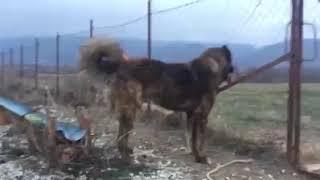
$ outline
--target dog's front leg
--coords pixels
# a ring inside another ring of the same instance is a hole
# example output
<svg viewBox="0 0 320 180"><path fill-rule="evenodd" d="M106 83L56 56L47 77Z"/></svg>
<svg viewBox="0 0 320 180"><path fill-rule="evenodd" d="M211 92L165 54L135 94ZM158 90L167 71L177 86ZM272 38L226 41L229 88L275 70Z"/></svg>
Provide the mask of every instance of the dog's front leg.
<svg viewBox="0 0 320 180"><path fill-rule="evenodd" d="M193 153L192 150L192 145L191 147L192 141L191 137L192 129L193 129L192 126L193 125L192 118L192 114L191 112L187 112L187 117L186 122L185 133L186 147L187 153Z"/></svg>
<svg viewBox="0 0 320 180"><path fill-rule="evenodd" d="M206 163L207 158L203 153L201 149L200 151L200 147L199 144L201 140L198 138L200 138L199 133L200 135L200 119L201 121L199 114L194 114L192 120L192 142L191 149L192 147L192 152L195 158L195 161L201 163Z"/></svg>
<svg viewBox="0 0 320 180"><path fill-rule="evenodd" d="M211 164L211 159L206 157L207 141L206 139L207 125L208 122L207 117L202 116L202 118L199 122L198 124L199 128L198 134L199 140L199 153L200 159L202 158L204 159L199 161L207 164Z"/></svg>
<svg viewBox="0 0 320 180"><path fill-rule="evenodd" d="M214 98L209 95L205 95L202 99L201 103L198 108L196 108L191 118L193 123L192 124L192 150L193 154L195 157L196 162L211 164L211 162L209 158L207 158L205 150L206 140L206 135L208 119L208 116L214 102Z"/></svg>
<svg viewBox="0 0 320 180"><path fill-rule="evenodd" d="M201 115L199 114L194 116L196 117L193 119L192 128L192 152L195 158L195 160L196 162L209 164L211 163L209 158L207 158L205 150L206 138L206 132L207 120Z"/></svg>

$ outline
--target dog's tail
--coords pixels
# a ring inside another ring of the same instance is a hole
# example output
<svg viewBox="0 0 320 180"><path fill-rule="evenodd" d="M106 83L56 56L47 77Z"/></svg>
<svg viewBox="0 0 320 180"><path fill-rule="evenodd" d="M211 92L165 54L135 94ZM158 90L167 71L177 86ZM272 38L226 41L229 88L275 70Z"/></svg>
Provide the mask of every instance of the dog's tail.
<svg viewBox="0 0 320 180"><path fill-rule="evenodd" d="M111 39L99 38L93 38L89 40L81 47L80 52L80 70L85 70L89 73L99 73L103 72L108 73L112 73L116 72L121 62L126 61L123 51L120 46L117 42Z"/></svg>

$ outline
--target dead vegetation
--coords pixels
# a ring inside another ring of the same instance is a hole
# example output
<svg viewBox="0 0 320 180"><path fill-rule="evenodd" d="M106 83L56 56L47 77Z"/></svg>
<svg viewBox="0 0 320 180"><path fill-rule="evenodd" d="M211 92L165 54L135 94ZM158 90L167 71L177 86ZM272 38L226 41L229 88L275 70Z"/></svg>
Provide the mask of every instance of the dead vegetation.
<svg viewBox="0 0 320 180"><path fill-rule="evenodd" d="M20 164L17 170L21 168L25 172L39 174L34 176L41 176L45 174L60 177L69 177L73 179L87 177L128 177L139 180L138 176L153 179L203 179L210 170L215 169L215 164L211 167L195 165L189 157L185 155L188 151L185 147L184 126L185 119L184 115L154 107L150 114L143 113L146 108L144 107L142 112L137 118L138 122L134 131L130 132L132 136L131 141L134 146L135 165L126 168L117 157L119 155L116 149L116 136L118 124L108 110L108 100L104 98L109 91L105 88L97 88L96 95L83 83L76 83L73 77L68 76L62 86L61 95L74 91L75 100L80 99L88 105L88 114L92 115L93 125L93 156L91 160L83 160L67 166L66 170L62 172L54 171L43 173L47 170L46 162L40 157L30 154L27 147L20 142L26 142L18 129L10 128L10 133L2 137L3 144L1 152L3 163L0 167L9 171L12 166L7 163ZM280 147L285 148L285 131L277 129L271 130L268 128L255 126L255 129L246 129L247 133L240 132L240 127L225 121L225 123L217 123L209 132L209 154L217 165L238 159L254 158L254 162L247 165L234 165L226 167L213 174L216 179L223 179L227 178L234 179L244 178L259 179L308 179L307 177L298 175L286 162L283 152ZM19 94L16 88L11 88L9 96L17 98L21 97L23 101L35 105L40 105L46 103L41 94L42 89L35 91L24 86L24 94ZM71 120L75 113L72 100L62 98L56 100L60 112ZM304 153L307 159L315 160L313 153L316 153L315 143L307 143ZM42 163L33 163L32 167L28 164L37 161ZM48 82L55 82L50 77ZM26 158L19 158L21 155ZM50 89L54 94L54 89ZM38 169L42 171L40 175ZM252 134L256 134L253 138Z"/></svg>

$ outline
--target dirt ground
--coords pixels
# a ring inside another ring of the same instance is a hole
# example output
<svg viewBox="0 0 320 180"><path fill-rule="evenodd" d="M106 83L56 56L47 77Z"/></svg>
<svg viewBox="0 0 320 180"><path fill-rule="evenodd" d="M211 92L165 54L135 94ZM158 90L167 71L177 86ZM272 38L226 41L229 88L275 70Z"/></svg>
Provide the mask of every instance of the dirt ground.
<svg viewBox="0 0 320 180"><path fill-rule="evenodd" d="M71 166L65 169L48 169L46 161L41 156L29 153L27 147L27 142L22 134L12 134L9 127L2 128L0 166L0 179L85 179L138 179L188 179L193 180L206 179L206 173L215 167L217 163L222 164L237 159L245 159L252 158L254 162L246 164L235 164L222 169L213 175L213 179L221 180L232 179L236 180L241 179L255 180L256 179L270 180L274 179L281 180L310 180L313 178L298 174L286 163L286 159L282 155L275 152L270 147L246 146L242 147L217 145L211 142L208 148L208 156L212 159L213 163L211 166L195 163L191 155L186 151L184 138L182 130L162 130L155 134L154 128L137 122L135 132L131 137L134 146L135 162L133 165L125 165L117 158L118 154L115 144L110 142L116 137L116 131L111 131L106 134L101 135L95 142L95 146L104 151L104 156L99 160L92 162L83 162L76 166ZM209 140L214 142L214 139Z"/></svg>
<svg viewBox="0 0 320 180"><path fill-rule="evenodd" d="M202 180L207 179L206 174L217 166L237 159L253 159L252 163L236 164L230 165L211 175L212 179L219 180L311 180L315 179L298 173L288 164L283 151L281 151L285 142L285 130L282 128L271 128L261 129L256 127L250 132L264 141L248 141L244 139L231 137L225 132L211 129L208 136L208 155L212 161L212 165L196 164L185 146L184 128L178 127L156 128L153 123L136 122L134 130L131 136L130 143L134 150L134 163L130 165L123 163L119 158L119 154L116 147L115 138L117 134L117 122L109 118L103 110L100 118L96 113L96 115L99 120L95 126L103 127L103 131L99 131L94 142L94 149L92 154L95 158L89 161L81 162L77 162L69 166L61 167L55 169L49 168L47 162L41 155L30 153L28 149L28 144L25 135L20 133L16 127L10 126L0 127L0 179L10 180L17 179L77 179L81 180L88 179L129 180L169 180L167 179ZM30 102L34 105L39 105L43 100L36 100L31 98L23 101ZM61 106L60 111L66 110L70 107Z"/></svg>

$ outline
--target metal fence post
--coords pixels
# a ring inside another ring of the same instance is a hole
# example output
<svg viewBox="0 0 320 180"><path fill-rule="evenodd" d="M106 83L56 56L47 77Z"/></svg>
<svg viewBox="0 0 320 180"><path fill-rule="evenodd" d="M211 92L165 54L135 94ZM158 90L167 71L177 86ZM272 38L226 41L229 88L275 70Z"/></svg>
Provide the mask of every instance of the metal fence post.
<svg viewBox="0 0 320 180"><path fill-rule="evenodd" d="M289 162L293 164L293 165L297 165L299 161L300 137L300 120L301 106L300 102L301 98L301 74L302 54L303 30L303 0L292 0L292 14L291 37L291 53L292 57L290 62L289 73L289 87L288 110L288 116L287 139L287 154Z"/></svg>
<svg viewBox="0 0 320 180"><path fill-rule="evenodd" d="M93 21L91 18L90 23L90 38L93 38L93 34L94 28Z"/></svg>
<svg viewBox="0 0 320 180"><path fill-rule="evenodd" d="M5 80L5 53L3 50L1 53L1 86L2 90L4 90Z"/></svg>
<svg viewBox="0 0 320 180"><path fill-rule="evenodd" d="M15 78L14 62L14 52L13 48L9 48L9 66L6 68L8 68L7 75L7 85L10 86L13 84L14 84Z"/></svg>
<svg viewBox="0 0 320 180"><path fill-rule="evenodd" d="M9 51L9 56L10 70L13 71L14 62L13 57L13 52L14 54L13 49L14 48L10 48Z"/></svg>
<svg viewBox="0 0 320 180"><path fill-rule="evenodd" d="M152 31L151 33L152 29L152 26L151 28L152 24L151 25L152 21L152 9L151 4L152 6L152 0L148 0L148 11L147 9L148 13L148 17L147 28L148 35L147 39L148 39L147 43L147 47L148 59L151 60L152 56L151 45L152 37L151 39L152 33L151 35ZM152 112L151 111L151 102L148 100L147 99L148 104L147 109L148 113Z"/></svg>
<svg viewBox="0 0 320 180"><path fill-rule="evenodd" d="M20 63L19 72L19 76L21 80L22 81L24 77L24 49L23 45L20 45Z"/></svg>
<svg viewBox="0 0 320 180"><path fill-rule="evenodd" d="M56 96L59 97L60 93L60 88L59 83L60 79L59 75L60 77L60 37L59 33L57 33L56 38Z"/></svg>
<svg viewBox="0 0 320 180"><path fill-rule="evenodd" d="M38 89L38 75L39 77L38 72L39 54L39 41L36 37L35 40L35 66L34 77L35 85L35 89Z"/></svg>

